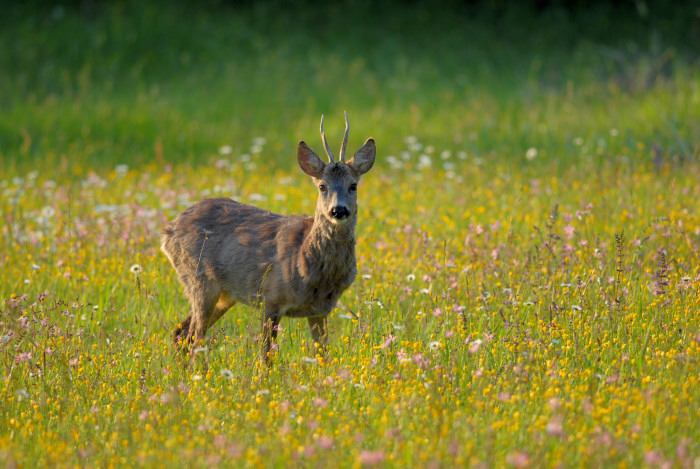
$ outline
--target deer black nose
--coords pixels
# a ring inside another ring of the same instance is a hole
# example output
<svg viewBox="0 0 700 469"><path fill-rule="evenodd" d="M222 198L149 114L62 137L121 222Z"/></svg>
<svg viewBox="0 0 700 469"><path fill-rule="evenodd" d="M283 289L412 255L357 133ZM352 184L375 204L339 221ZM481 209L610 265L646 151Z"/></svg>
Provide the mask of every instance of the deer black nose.
<svg viewBox="0 0 700 469"><path fill-rule="evenodd" d="M348 217L350 214L349 210L345 207L341 206L336 206L331 209L331 214L334 218L338 219L342 219Z"/></svg>

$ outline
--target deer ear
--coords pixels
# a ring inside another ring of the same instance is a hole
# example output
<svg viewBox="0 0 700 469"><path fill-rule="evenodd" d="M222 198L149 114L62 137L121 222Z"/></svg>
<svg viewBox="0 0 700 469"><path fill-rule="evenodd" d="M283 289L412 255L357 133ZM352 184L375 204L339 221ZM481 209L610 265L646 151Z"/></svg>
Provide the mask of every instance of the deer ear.
<svg viewBox="0 0 700 469"><path fill-rule="evenodd" d="M369 171L372 167L374 163L376 154L376 149L374 139L369 138L361 148L357 151L353 157L347 164L350 166L361 175Z"/></svg>
<svg viewBox="0 0 700 469"><path fill-rule="evenodd" d="M297 154L299 164L302 170L308 175L318 179L322 176L325 165L321 159L316 154L304 141L300 141L298 145Z"/></svg>

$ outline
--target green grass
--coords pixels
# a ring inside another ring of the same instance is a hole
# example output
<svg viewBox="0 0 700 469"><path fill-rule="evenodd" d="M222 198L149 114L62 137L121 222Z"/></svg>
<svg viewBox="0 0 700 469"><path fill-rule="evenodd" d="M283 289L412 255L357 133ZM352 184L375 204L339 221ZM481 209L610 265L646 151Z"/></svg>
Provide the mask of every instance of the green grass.
<svg viewBox="0 0 700 469"><path fill-rule="evenodd" d="M348 110L358 135L373 134L389 154L397 151L406 135L417 135L434 142L506 160L520 159L530 146L542 149L544 159L576 164L570 145L575 137L606 140L611 127L619 130L623 144L658 144L665 155L691 160L698 129L697 57L689 41L697 40L697 18L672 28L661 21L623 21L617 36L604 33L617 25L615 11L599 7L575 16L555 9L539 16L515 10L511 17L451 7L439 9L419 4L411 8L360 2L354 8L277 4L240 7L175 5L168 8L128 3L96 6L89 15L76 8L11 6L3 20L0 60L4 73L1 78L0 154L6 171L48 160L58 164L65 156L68 166L112 167L118 163L143 164L157 158L155 147L162 145L163 161L207 163L219 145L229 144L243 154L254 136L266 135L271 142L269 158L290 170L296 141L309 136L321 113L336 117ZM329 133L341 126L329 118Z"/></svg>
<svg viewBox="0 0 700 469"><path fill-rule="evenodd" d="M698 17L651 4L647 17L601 5L571 12L556 7L539 14L521 9L355 3L344 5L172 5L119 3L58 6L7 6L0 20L0 394L0 464L7 466L120 466L329 467L505 467L690 467L699 460L700 248L699 182L700 76L694 42L698 37ZM313 212L316 193L296 164L295 145L302 138L319 151L318 120L326 114L326 133L334 149L341 139L343 109L350 114L352 151L371 134L378 143L378 162L359 187L358 277L330 318L330 349L326 357L315 356L304 321L283 320L278 354L269 368L259 363L259 314L251 308L235 307L210 331L207 347L194 366L184 366L170 343L170 331L189 309L170 264L158 250L161 228L177 213L203 197L221 194L284 214Z"/></svg>

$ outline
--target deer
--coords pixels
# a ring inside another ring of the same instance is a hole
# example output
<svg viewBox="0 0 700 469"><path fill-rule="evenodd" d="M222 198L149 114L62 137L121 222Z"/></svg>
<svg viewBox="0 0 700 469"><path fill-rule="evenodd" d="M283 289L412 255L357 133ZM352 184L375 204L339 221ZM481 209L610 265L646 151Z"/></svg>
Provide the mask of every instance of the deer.
<svg viewBox="0 0 700 469"><path fill-rule="evenodd" d="M329 161L325 163L303 140L298 143L297 160L302 171L311 177L318 193L314 215L282 215L226 198L205 199L184 210L163 229L161 249L174 267L190 306L189 314L173 330L172 337L176 347L187 354L204 342L206 333L235 303L262 308L263 357L269 362L272 341L276 341L281 317L307 318L315 349L323 351L327 345L327 318L343 292L352 284L357 274L355 250L355 229L358 215L357 188L360 178L372 168L376 154L374 138L367 139L350 160L344 160L349 132L349 120L345 112L345 132L337 162L330 149L324 131L322 114L320 129L322 142Z"/></svg>

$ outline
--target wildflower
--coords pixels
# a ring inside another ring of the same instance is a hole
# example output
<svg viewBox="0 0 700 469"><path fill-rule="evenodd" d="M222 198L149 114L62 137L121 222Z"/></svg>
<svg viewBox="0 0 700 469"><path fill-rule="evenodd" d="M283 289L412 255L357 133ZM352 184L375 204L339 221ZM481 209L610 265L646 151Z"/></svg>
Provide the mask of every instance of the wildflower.
<svg viewBox="0 0 700 469"><path fill-rule="evenodd" d="M469 352L473 354L477 353L480 349L483 342L481 339L477 339L473 341L472 341L469 347Z"/></svg>
<svg viewBox="0 0 700 469"><path fill-rule="evenodd" d="M232 153L233 152L233 148L229 145L223 145L225 146L221 146L218 151L220 155L228 155Z"/></svg>
<svg viewBox="0 0 700 469"><path fill-rule="evenodd" d="M386 458L386 453L381 450L370 451L372 450L364 450L360 452L359 459L361 465L366 466L372 466L377 465L383 462Z"/></svg>
<svg viewBox="0 0 700 469"><path fill-rule="evenodd" d="M378 346L373 347L373 349L383 349L387 348L390 344L396 341L396 338L391 334L389 334L383 344Z"/></svg>
<svg viewBox="0 0 700 469"><path fill-rule="evenodd" d="M115 171L117 175L121 177L125 177L127 174L129 169L128 165L124 164L120 164L115 167Z"/></svg>
<svg viewBox="0 0 700 469"><path fill-rule="evenodd" d="M532 147L526 151L526 152L525 156L528 161L530 161L534 160L537 156L538 155L538 151L536 148Z"/></svg>
<svg viewBox="0 0 700 469"><path fill-rule="evenodd" d="M402 347L396 354L397 358L400 363L405 363L411 361L410 357L409 357Z"/></svg>
<svg viewBox="0 0 700 469"><path fill-rule="evenodd" d="M510 453L506 457L506 463L510 466L517 468L524 468L529 466L531 462L529 456L525 452L519 451L515 451Z"/></svg>
<svg viewBox="0 0 700 469"><path fill-rule="evenodd" d="M650 466L660 467L664 465L664 460L663 456L661 452L657 450L648 450L644 455L644 462Z"/></svg>
<svg viewBox="0 0 700 469"><path fill-rule="evenodd" d="M318 440L318 445L321 449L325 450L329 450L333 448L334 444L334 440L330 437L323 435L325 436L320 436Z"/></svg>
<svg viewBox="0 0 700 469"><path fill-rule="evenodd" d="M328 406L328 401L322 398L319 398L317 397L313 399L313 403L314 407L321 408Z"/></svg>
<svg viewBox="0 0 700 469"><path fill-rule="evenodd" d="M143 271L142 266L138 264L134 264L129 269L132 274L137 275Z"/></svg>
<svg viewBox="0 0 700 469"><path fill-rule="evenodd" d="M431 351L435 351L441 348L442 344L438 341L433 341L429 343L429 348Z"/></svg>
<svg viewBox="0 0 700 469"><path fill-rule="evenodd" d="M202 376L198 374L193 374L191 378L193 381L197 381L202 379Z"/></svg>
<svg viewBox="0 0 700 469"><path fill-rule="evenodd" d="M414 274L409 274L406 276L406 280L410 282L414 281L416 277Z"/></svg>
<svg viewBox="0 0 700 469"><path fill-rule="evenodd" d="M302 360L303 362L308 363L318 363L318 359L316 358L307 357L303 357Z"/></svg>
<svg viewBox="0 0 700 469"><path fill-rule="evenodd" d="M423 368L427 367L428 363L428 361L423 358L421 354L415 354L413 358L414 363L418 365L419 367Z"/></svg>
<svg viewBox="0 0 700 469"><path fill-rule="evenodd" d="M426 154L421 154L419 157L418 169L423 169L430 168L432 165L432 160L430 156Z"/></svg>
<svg viewBox="0 0 700 469"><path fill-rule="evenodd" d="M270 393L270 391L266 389L261 389L256 392L256 395L269 395Z"/></svg>
<svg viewBox="0 0 700 469"><path fill-rule="evenodd" d="M234 375L230 370L226 369L222 369L220 372L223 377L227 379L231 379L235 376Z"/></svg>
<svg viewBox="0 0 700 469"><path fill-rule="evenodd" d="M545 429L546 433L551 436L562 438L564 438L565 434L563 430L563 425L562 418L558 416L555 416L546 424Z"/></svg>
<svg viewBox="0 0 700 469"><path fill-rule="evenodd" d="M571 225L569 224L564 227L564 230L565 236L567 240L572 238L575 231L575 228Z"/></svg>

